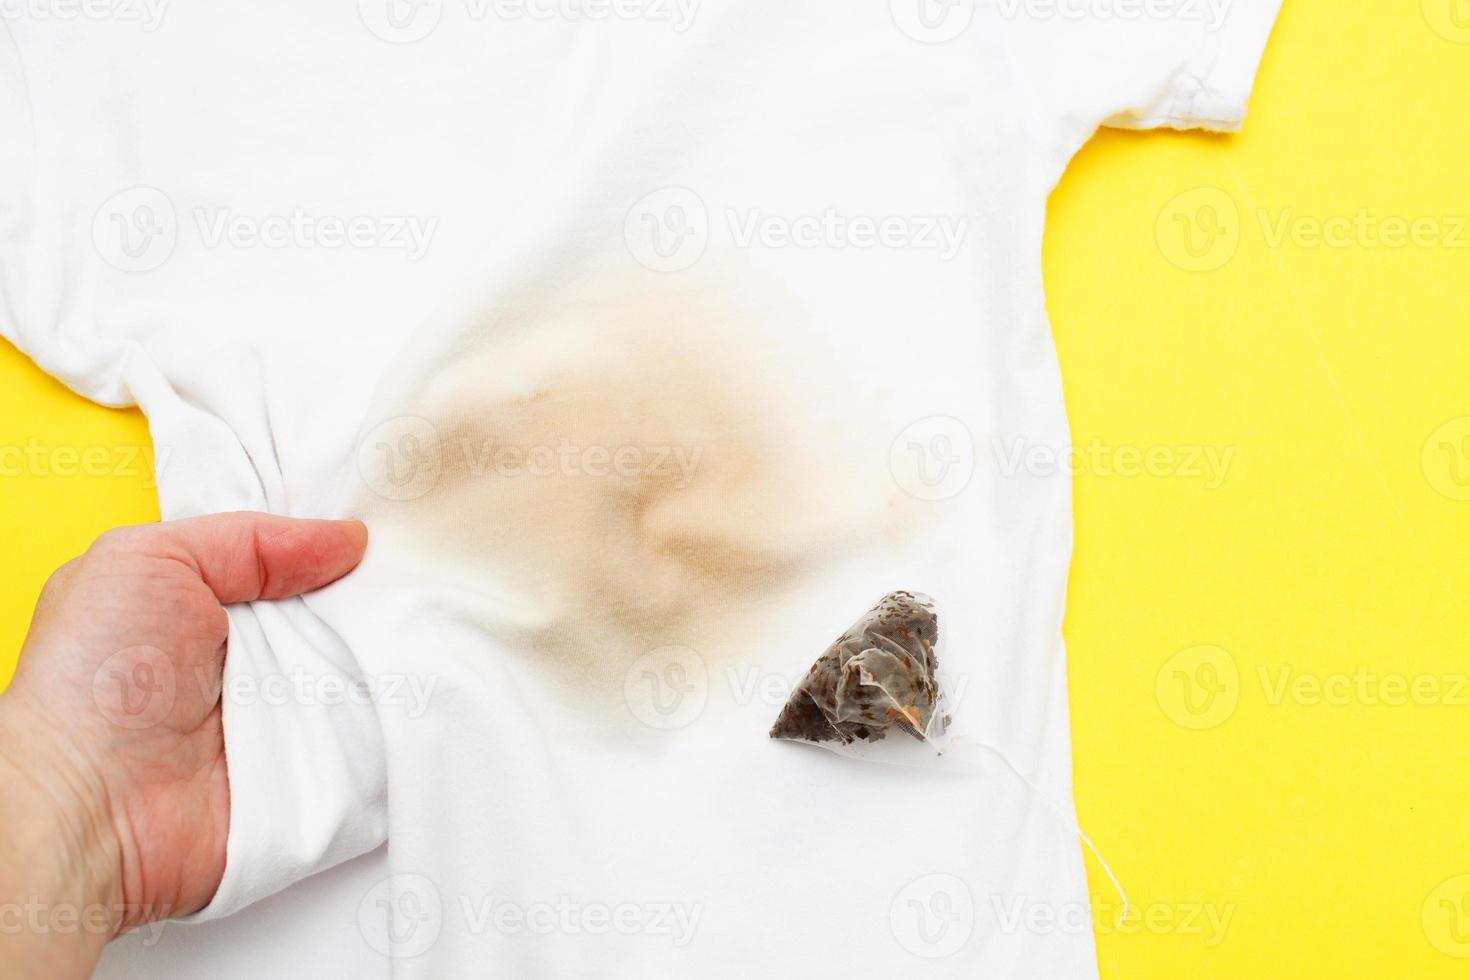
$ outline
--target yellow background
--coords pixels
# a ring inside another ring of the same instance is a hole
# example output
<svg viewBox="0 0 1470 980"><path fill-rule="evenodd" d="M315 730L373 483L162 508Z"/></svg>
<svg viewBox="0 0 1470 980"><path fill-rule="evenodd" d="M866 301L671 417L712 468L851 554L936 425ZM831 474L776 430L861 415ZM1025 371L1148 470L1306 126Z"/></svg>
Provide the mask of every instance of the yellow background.
<svg viewBox="0 0 1470 980"><path fill-rule="evenodd" d="M1047 282L1078 458L1076 555L1067 616L1079 817L1126 887L1136 911L1116 929L1117 900L1096 865L1091 866L1102 976L1135 978L1470 977L1470 690L1460 689L1470 663L1470 231L1458 220L1470 215L1470 3L1464 0L1286 0L1242 136L1101 133L1079 157L1054 197L1046 251ZM0 447L35 447L45 466L0 459L6 553L0 565L0 681L8 678L37 594L48 573L110 525L157 519L149 473L126 459L149 442L143 418L87 405L0 344ZM1393 246L1392 221L1419 222L1419 241ZM70 466L63 448L92 449L90 475ZM1310 236L1315 221L1346 233L1330 245ZM1195 454L1229 462L1213 481ZM1149 452L1149 472L1128 475Z"/></svg>

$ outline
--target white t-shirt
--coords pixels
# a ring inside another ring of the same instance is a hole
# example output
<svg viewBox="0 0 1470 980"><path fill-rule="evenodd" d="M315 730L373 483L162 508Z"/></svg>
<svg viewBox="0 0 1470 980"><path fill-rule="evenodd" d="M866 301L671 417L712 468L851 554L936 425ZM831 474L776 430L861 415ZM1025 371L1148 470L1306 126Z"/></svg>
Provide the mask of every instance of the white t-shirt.
<svg viewBox="0 0 1470 980"><path fill-rule="evenodd" d="M1237 129L1278 0L262 0L202 3L17 1L0 6L0 333L85 397L146 412L160 459L159 498L165 518L236 509L366 518L374 536L361 570L317 595L232 608L224 713L232 795L228 869L203 924L171 924L115 943L103 976L604 977L1093 977L1096 973L1082 855L1073 828L1062 621L1071 538L1070 485L1063 468L1026 466L1027 449L1061 451L1069 438L1039 269L1046 196L1097 126ZM935 596L955 731L1000 748L1034 788L999 761L968 777L865 763L765 737L793 685L829 644L884 594L899 588Z"/></svg>

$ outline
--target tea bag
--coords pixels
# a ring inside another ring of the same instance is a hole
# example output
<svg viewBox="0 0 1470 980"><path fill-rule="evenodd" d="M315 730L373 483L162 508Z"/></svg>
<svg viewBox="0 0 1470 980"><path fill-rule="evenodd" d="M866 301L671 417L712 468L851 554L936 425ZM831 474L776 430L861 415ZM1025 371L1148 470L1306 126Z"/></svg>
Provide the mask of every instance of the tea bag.
<svg viewBox="0 0 1470 980"><path fill-rule="evenodd" d="M774 739L809 742L838 751L849 748L860 751L842 753L864 755L860 747L882 741L895 730L937 750L950 721L938 676L938 618L933 600L924 594L898 591L888 594L846 631L820 656L786 703L769 734Z"/></svg>
<svg viewBox="0 0 1470 980"><path fill-rule="evenodd" d="M951 736L949 710L938 674L938 619L934 599L919 593L895 592L888 594L824 652L791 695L769 733L771 738L811 743L846 757L985 779L1005 770L1033 793L1060 824L1076 834L1101 865L1123 902L1116 926L1127 920L1129 900L1113 871L1071 815L1072 803L1057 804L998 747L962 734ZM901 737L886 738L897 728Z"/></svg>

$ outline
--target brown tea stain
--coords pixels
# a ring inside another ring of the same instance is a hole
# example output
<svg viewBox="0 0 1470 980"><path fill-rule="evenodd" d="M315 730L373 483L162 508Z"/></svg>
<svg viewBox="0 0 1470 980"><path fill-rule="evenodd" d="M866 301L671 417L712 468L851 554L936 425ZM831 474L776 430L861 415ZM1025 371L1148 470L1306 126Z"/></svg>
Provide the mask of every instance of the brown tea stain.
<svg viewBox="0 0 1470 980"><path fill-rule="evenodd" d="M566 692L620 688L625 669L639 656L665 643L687 646L712 659L739 655L740 640L766 604L801 577L906 531L915 513L888 474L886 433L861 391L842 379L794 300L768 285L650 274L593 280L526 295L488 311L429 362L390 411L429 420L438 434L441 471L429 492L407 502L364 496L361 511L378 537L461 580L476 582L488 608L478 611L485 626Z"/></svg>

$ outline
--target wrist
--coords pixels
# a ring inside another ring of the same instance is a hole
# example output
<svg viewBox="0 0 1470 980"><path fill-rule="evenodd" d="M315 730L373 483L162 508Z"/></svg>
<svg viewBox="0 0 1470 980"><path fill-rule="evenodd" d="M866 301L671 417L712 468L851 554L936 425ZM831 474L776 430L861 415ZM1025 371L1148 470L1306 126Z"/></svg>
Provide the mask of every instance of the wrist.
<svg viewBox="0 0 1470 980"><path fill-rule="evenodd" d="M103 946L119 932L126 918L121 877L121 852L104 782L93 766L21 699L13 695L0 698L0 822L7 830L0 847L0 960L19 966L18 976L88 976Z"/></svg>

